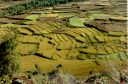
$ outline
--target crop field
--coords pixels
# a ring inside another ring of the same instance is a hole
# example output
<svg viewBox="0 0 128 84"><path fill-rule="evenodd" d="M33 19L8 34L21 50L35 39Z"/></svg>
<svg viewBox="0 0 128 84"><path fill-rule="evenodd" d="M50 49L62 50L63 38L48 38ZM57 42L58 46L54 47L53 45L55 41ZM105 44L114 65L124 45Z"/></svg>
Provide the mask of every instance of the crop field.
<svg viewBox="0 0 128 84"><path fill-rule="evenodd" d="M122 64L128 59L127 50L127 19L125 7L126 3L122 1L118 0L111 0L111 2L108 0L101 0L97 1L89 0L82 1L80 2L71 2L64 4L59 4L54 6L48 7L40 7L33 9L30 11L28 10L24 12L20 12L9 14L8 13L5 17L3 12L0 12L2 16L0 18L0 28L17 28L16 33L17 33L16 37L17 43L14 50L13 50L19 57L20 68L19 71L23 73L29 71L33 71L37 69L36 65L40 69L41 73L46 73L50 72L55 69L57 65L61 64L64 72L70 73L79 78L80 77L88 76L91 71L95 73L105 72L108 68L104 65L107 65L109 61L114 62ZM0 7L0 11L3 11L4 8L8 9L7 8L12 6L9 2L8 5ZM20 3L21 4L28 3L31 1L14 1L16 5ZM6 2L2 5L7 4Z"/></svg>

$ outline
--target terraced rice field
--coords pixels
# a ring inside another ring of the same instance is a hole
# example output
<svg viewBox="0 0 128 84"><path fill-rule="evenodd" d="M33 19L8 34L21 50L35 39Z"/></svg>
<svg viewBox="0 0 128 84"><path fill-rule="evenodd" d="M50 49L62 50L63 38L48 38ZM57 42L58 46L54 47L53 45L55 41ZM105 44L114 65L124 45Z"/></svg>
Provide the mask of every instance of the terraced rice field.
<svg viewBox="0 0 128 84"><path fill-rule="evenodd" d="M77 64L77 60L79 64L80 62L81 64L81 66L77 66L75 67L77 71L81 70L80 68L83 64L83 68L90 67L87 69L92 70L91 67L95 66L97 69L98 65L96 63L95 65L95 61L101 62L97 60L103 59L106 60L125 60L127 59L126 48L126 36L125 38L126 33L124 32L102 32L94 28L87 28L89 27L83 28L73 28L67 27L60 23L56 23L50 22L49 23L45 23L39 24L39 23L24 27L22 28L23 29L19 28L19 37L17 37L17 40L22 43L18 43L20 44L16 47L16 51L22 55L24 55L20 58L24 61L25 60L29 60L26 62L28 63L24 62L21 63L26 63L25 65L27 65L30 63L42 65L43 66L43 64L48 66L47 63L51 63L51 66L55 66L54 67L58 64L63 64L63 62L67 61L66 64L64 62L64 69L65 71L70 65L70 61L72 67L70 67L72 74L72 68L74 72L73 66ZM44 61L40 62L39 63L37 59L43 59L47 62L45 63ZM35 55L35 59L33 60L31 58L31 54L33 58ZM88 66L88 61L92 63L91 65L89 64ZM60 29L60 26L64 26L62 27ZM41 68L44 71L42 66ZM30 62L28 62L29 61L30 59ZM54 63L55 61L55 65Z"/></svg>
<svg viewBox="0 0 128 84"><path fill-rule="evenodd" d="M36 69L35 65L38 65L40 70L44 73L50 72L51 71L56 68L57 65L62 64L63 68L62 66L63 71L71 73L77 76L83 76L88 75L90 71L99 72L103 71L107 67L103 66L110 60L114 61L123 62L128 59L127 53L126 48L127 50L127 39L126 24L127 18L123 10L123 13L119 12L110 12L111 10L111 3L106 0L100 0L100 1L94 4L94 2L90 1L83 2L77 3L70 3L62 5L54 6L56 7L43 8L31 11L24 14L8 16L3 18L0 18L0 26L3 27L18 27L18 33L17 38L18 44L16 47L15 52L17 52L20 57L21 69L20 69L22 72L34 70Z"/></svg>

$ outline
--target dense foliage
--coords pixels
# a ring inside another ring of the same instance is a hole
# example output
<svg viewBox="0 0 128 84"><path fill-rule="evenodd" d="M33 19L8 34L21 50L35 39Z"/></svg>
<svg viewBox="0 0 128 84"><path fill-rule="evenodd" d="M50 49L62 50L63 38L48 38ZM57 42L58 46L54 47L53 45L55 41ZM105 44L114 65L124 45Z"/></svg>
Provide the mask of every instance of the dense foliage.
<svg viewBox="0 0 128 84"><path fill-rule="evenodd" d="M29 10L33 9L34 8L44 7L53 6L59 4L65 3L73 1L75 2L76 1L85 1L83 0L34 0L26 3L20 4L19 4L8 7L4 9L1 9L0 12L0 17L3 16L15 14Z"/></svg>
<svg viewBox="0 0 128 84"><path fill-rule="evenodd" d="M14 1L12 0L0 0L1 1L7 2L10 1Z"/></svg>
<svg viewBox="0 0 128 84"><path fill-rule="evenodd" d="M7 78L8 80L7 76L9 76L16 72L18 70L19 66L16 53L13 52L13 48L14 49L16 45L15 34L14 33L10 33L11 32L10 29L6 28L8 29L0 28L1 32L0 30L0 33L4 32L3 37L1 34L0 40L1 44L0 42L0 60L1 58L0 63L0 84L8 84L6 83L1 83L1 81L3 81L7 82ZM7 35L9 34L10 36Z"/></svg>

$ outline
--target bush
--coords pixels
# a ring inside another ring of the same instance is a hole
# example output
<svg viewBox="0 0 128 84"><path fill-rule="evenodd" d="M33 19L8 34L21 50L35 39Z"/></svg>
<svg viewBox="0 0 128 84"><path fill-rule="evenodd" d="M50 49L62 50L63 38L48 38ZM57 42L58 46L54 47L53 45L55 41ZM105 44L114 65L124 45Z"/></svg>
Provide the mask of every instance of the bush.
<svg viewBox="0 0 128 84"><path fill-rule="evenodd" d="M2 28L0 28L0 34L1 32L0 37L0 80L5 82L4 83L4 84L8 84L6 82L7 80L5 79L9 77L7 76L10 76L18 70L19 66L16 53L13 52L14 47L15 48L16 43L15 36L16 38L14 31L13 33L10 29L6 28L8 29ZM0 83L1 84L1 81Z"/></svg>

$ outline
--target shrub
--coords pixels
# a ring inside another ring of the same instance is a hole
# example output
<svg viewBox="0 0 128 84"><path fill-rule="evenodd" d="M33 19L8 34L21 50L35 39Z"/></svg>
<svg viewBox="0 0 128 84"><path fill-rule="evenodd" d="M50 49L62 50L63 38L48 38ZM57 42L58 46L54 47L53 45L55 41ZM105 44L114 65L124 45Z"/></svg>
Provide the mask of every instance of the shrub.
<svg viewBox="0 0 128 84"><path fill-rule="evenodd" d="M15 48L16 43L15 36L16 38L14 31L13 33L10 29L6 28L7 29L3 28L0 28L0 60L1 58L0 63L0 76L1 82L4 81L4 84L8 84L6 82L7 80L5 79L8 79L8 76L13 74L14 73L18 70L19 66L16 53L14 52L13 51L14 47Z"/></svg>

